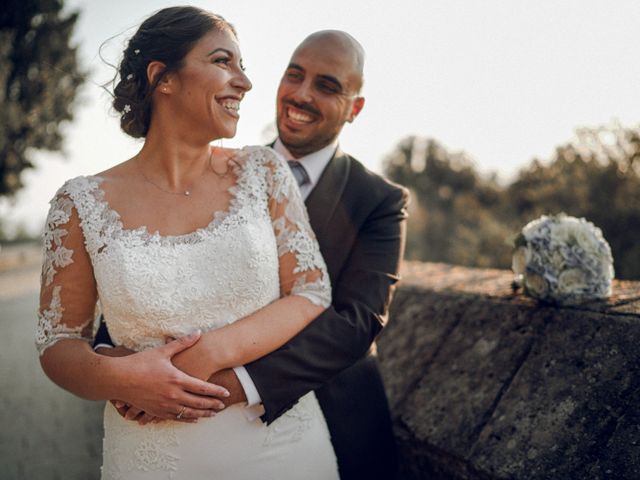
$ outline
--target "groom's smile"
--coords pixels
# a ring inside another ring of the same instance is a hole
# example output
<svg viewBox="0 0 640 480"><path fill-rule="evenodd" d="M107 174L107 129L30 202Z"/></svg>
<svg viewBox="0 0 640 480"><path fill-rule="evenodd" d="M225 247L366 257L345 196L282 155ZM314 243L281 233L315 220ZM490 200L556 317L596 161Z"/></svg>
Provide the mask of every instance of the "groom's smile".
<svg viewBox="0 0 640 480"><path fill-rule="evenodd" d="M344 46L341 39L333 36L312 36L302 43L294 53L279 85L277 96L277 124L280 140L293 156L298 158L319 150L334 141L339 134L345 122L353 120L361 110L365 100L358 95L362 80L360 57Z"/></svg>
<svg viewBox="0 0 640 480"><path fill-rule="evenodd" d="M294 107L290 106L286 108L286 114L288 119L292 121L292 123L308 124L314 121L314 117Z"/></svg>

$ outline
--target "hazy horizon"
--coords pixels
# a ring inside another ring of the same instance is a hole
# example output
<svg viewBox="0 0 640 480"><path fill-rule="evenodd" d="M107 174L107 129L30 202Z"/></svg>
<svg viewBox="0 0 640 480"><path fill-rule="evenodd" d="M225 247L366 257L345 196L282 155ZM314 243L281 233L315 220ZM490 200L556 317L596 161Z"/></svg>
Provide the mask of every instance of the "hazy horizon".
<svg viewBox="0 0 640 480"><path fill-rule="evenodd" d="M640 14L640 2L621 0L613 4L602 1L463 1L400 1L391 6L388 2L363 0L312 2L256 1L223 0L215 2L197 1L192 4L220 13L237 27L247 72L255 86L241 106L241 117L237 138L223 141L226 147L264 142L264 131L273 122L276 85L293 49L308 33L325 28L343 29L354 35L366 48L365 89L366 105L359 119L346 127L341 138L342 147L375 171L381 172L381 160L403 137L413 134L435 138L451 151L465 150L481 173L496 172L505 182L534 157L548 159L556 146L570 140L576 127L604 125L616 119L626 126L637 125L640 118L640 66L634 46ZM81 65L92 70L90 81L82 88L74 122L66 125L65 155L40 152L33 155L38 168L23 175L26 186L12 201L0 200L0 217L10 228L22 222L32 233L40 229L46 214L48 201L66 178L99 172L134 155L141 144L119 131L117 118L109 113L109 96L98 86L114 74L97 56L100 43L115 35L104 50L109 61L116 63L121 46L139 23L152 12L174 2L144 0L133 3L116 0L109 2L67 0L67 9L81 9L74 42L80 46Z"/></svg>

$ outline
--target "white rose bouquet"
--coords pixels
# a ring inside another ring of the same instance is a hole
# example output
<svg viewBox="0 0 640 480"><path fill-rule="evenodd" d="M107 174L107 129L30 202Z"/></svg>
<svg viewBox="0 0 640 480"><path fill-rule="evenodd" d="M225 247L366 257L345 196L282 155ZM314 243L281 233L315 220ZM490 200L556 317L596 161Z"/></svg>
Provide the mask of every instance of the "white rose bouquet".
<svg viewBox="0 0 640 480"><path fill-rule="evenodd" d="M611 250L600 229L586 220L560 214L556 216L543 216L527 224L514 240L515 247L512 268L516 275L515 284L524 287L525 294L542 301L562 305L574 305L585 301L605 298L611 295L611 287L614 274Z"/></svg>

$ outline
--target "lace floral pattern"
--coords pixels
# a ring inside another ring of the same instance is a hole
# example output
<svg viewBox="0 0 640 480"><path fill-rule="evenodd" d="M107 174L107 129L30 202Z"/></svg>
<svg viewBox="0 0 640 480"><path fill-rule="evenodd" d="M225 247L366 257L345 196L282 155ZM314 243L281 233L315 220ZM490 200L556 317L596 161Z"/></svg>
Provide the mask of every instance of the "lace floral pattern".
<svg viewBox="0 0 640 480"><path fill-rule="evenodd" d="M60 293L61 287L57 286L53 288L52 299L49 307L38 314L38 326L36 332L36 345L40 355L48 348L61 339L70 338L81 338L86 341L91 341L91 338L84 338L82 334L87 325L81 325L77 327L69 327L62 323L62 315L64 310L61 303Z"/></svg>
<svg viewBox="0 0 640 480"><path fill-rule="evenodd" d="M264 440L263 446L272 446L283 445L289 443L294 443L300 440L306 431L310 429L319 412L315 409L316 403L315 398L310 395L305 395L293 407L286 412L267 428L267 434Z"/></svg>
<svg viewBox="0 0 640 480"><path fill-rule="evenodd" d="M174 422L166 422L158 424L150 424L141 428L134 422L123 421L111 406L107 405L105 409L105 421L109 426L105 433L103 441L103 450L111 454L105 457L105 461L102 467L102 479L117 480L123 480L129 478L132 472L147 472L156 478L172 478L178 470L179 462L179 456L174 452L179 444L178 437ZM122 438L129 438L129 443L122 442ZM131 449L132 444L136 446Z"/></svg>
<svg viewBox="0 0 640 480"><path fill-rule="evenodd" d="M61 189L52 200L46 223L43 239L44 250L41 280L42 284L41 307L38 313L38 322L36 330L36 346L40 354L60 340L67 338L78 338L88 341L92 340L86 332L91 323L91 318L85 318L78 324L69 324L63 321L63 309L61 295L62 286L53 284L54 278L58 272L73 263L74 250L64 245L69 232L66 227L72 217L73 201Z"/></svg>
<svg viewBox="0 0 640 480"><path fill-rule="evenodd" d="M68 234L68 230L59 227L65 224L70 220L73 204L70 198L66 196L56 196L52 201L43 238L44 248L44 257L42 275L45 286L50 285L56 272L56 268L62 268L67 266L73 262L72 257L73 251L63 246L63 238Z"/></svg>
<svg viewBox="0 0 640 480"><path fill-rule="evenodd" d="M68 181L59 191L52 203L45 234L45 265L43 269L44 285L50 285L59 269L71 268L73 251L63 246L61 241L68 233L62 226L69 222L73 208L77 210L87 252L97 285L99 301L114 341L131 349L140 350L160 345L166 335L183 336L196 329L206 330L219 327L245 316L282 295L300 295L325 308L330 304L329 278L295 182L285 162L271 150L261 147L247 147L239 152L234 168L238 181L230 190L231 200L227 211L215 213L207 226L185 235L167 236L149 232L145 227L125 229L118 213L106 203L100 177L81 177ZM41 308L37 345L41 353L62 336L79 338L90 316L87 312L81 325L63 328L68 323L59 300ZM285 281L278 277L278 260L285 255L296 255L294 271L284 273ZM289 292L279 290L284 285L291 285Z"/></svg>
<svg viewBox="0 0 640 480"><path fill-rule="evenodd" d="M248 315L284 295L300 295L319 305L328 306L331 300L329 278L294 179L285 161L271 150L261 147L248 147L238 152L234 169L238 181L230 190L231 200L227 211L213 213L209 225L184 235L166 236L145 228L126 229L119 214L106 202L101 177L79 177L67 182L56 195L47 222L40 315L36 342L41 353L61 338L91 339L91 321L97 300L115 343L137 351L161 345L167 336L180 337L199 329L205 331L221 327ZM133 422L122 423L113 409L106 406L103 478L192 478L182 470L181 438L191 446L193 426L173 423L140 426ZM302 402L280 422L279 432L271 431L264 443L264 425L250 426L261 430L247 435L262 449L273 443L301 444L316 435L326 435L324 446L331 449L325 429L310 435L312 420L322 416L317 403L311 410ZM209 462L211 444L206 443L202 461ZM222 444L226 438L217 434L215 425L210 434Z"/></svg>

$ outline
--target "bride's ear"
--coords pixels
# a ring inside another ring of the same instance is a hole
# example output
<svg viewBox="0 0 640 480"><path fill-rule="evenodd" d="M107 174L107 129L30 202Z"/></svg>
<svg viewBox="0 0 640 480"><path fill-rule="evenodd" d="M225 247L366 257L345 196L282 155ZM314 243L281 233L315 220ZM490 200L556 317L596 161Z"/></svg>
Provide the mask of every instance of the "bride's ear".
<svg viewBox="0 0 640 480"><path fill-rule="evenodd" d="M155 87L155 89L165 94L171 93L172 83L171 75L166 73L166 66L163 62L157 61L152 61L147 66L147 79L150 85Z"/></svg>

